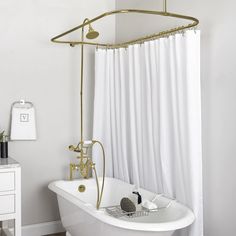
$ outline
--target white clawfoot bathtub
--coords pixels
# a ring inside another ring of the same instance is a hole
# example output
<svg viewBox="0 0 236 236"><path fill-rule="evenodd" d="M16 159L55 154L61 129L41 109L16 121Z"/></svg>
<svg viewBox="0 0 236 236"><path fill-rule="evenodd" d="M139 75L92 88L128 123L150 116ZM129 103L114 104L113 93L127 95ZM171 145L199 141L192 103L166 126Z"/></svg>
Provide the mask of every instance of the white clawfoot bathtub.
<svg viewBox="0 0 236 236"><path fill-rule="evenodd" d="M142 189L138 189L143 199L153 200L155 198L155 203L160 207L169 205L169 208L164 208L155 213L151 213L147 216L132 218L125 217L117 218L110 216L102 207L119 205L121 199L130 195L136 186L128 184L117 179L110 178L106 178L104 192L100 211L96 209L96 199L97 195L96 182L94 179L67 181L57 181L49 184L49 189L56 193L58 201L61 218L62 223L67 232L67 235L76 236L124 236L171 236L175 230L186 227L192 224L194 220L194 216L191 210L185 206L175 201L171 201L170 199ZM84 193L79 192L77 188L81 185L85 185L86 189Z"/></svg>

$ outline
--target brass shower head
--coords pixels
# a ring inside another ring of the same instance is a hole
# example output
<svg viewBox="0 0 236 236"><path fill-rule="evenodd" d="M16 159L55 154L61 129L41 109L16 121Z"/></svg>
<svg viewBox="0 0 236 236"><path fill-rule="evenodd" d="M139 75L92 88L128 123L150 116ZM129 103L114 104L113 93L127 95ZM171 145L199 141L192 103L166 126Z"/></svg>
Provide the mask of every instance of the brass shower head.
<svg viewBox="0 0 236 236"><path fill-rule="evenodd" d="M94 39L98 37L99 36L99 32L95 31L89 23L89 29L87 34L86 35L87 38L90 39Z"/></svg>

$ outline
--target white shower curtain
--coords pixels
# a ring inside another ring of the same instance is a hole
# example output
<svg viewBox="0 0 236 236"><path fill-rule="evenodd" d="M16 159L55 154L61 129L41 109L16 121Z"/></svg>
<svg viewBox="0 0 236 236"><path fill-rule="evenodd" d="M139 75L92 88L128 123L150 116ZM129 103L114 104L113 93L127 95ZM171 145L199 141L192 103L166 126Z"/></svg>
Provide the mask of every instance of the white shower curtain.
<svg viewBox="0 0 236 236"><path fill-rule="evenodd" d="M96 50L95 87L93 137L104 144L106 155L106 175L124 180L153 191L175 198L192 208L196 217L195 223L189 228L177 233L181 235L196 236L203 236L202 189L202 165L201 142L201 104L200 81L200 32L191 30L184 33L148 42L141 45L130 46L126 49L105 50L101 49ZM98 150L94 150L94 160L99 170L101 163Z"/></svg>

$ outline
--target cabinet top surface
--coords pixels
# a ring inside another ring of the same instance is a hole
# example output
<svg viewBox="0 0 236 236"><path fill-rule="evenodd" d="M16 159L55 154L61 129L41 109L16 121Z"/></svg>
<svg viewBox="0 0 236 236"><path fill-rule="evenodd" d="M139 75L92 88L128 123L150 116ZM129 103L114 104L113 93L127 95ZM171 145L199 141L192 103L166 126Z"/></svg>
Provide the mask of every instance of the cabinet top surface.
<svg viewBox="0 0 236 236"><path fill-rule="evenodd" d="M0 158L0 169L3 168L11 168L20 167L20 164L16 161L13 159L9 157L7 158Z"/></svg>

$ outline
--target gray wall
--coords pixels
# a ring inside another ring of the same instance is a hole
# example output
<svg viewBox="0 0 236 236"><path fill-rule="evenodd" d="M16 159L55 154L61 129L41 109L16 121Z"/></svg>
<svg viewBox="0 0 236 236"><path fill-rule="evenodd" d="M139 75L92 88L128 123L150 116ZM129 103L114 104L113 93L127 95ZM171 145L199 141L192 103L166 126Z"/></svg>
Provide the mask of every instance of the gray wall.
<svg viewBox="0 0 236 236"><path fill-rule="evenodd" d="M50 0L0 0L0 20L1 24L0 32L0 129L8 130L10 118L10 107L13 102L22 98L31 101L35 104L37 115L38 140L29 142L24 141L18 142L10 142L9 147L9 154L22 164L22 195L23 225L51 221L59 219L56 196L47 189L47 185L51 181L68 177L70 159L75 156L67 150L67 145L78 142L79 136L79 87L80 53L79 48L71 48L65 45L52 44L50 38L71 28L81 23L85 17L94 17L103 12L115 8L115 0L102 0L94 7L94 0ZM86 98L86 117L85 121L87 138L91 136L91 124L93 95L93 57L93 49L89 47L86 51L86 66L90 68L86 73L85 87L90 91L90 96ZM113 41L115 34L115 19L111 18L102 24L93 24L101 33L101 39Z"/></svg>
<svg viewBox="0 0 236 236"><path fill-rule="evenodd" d="M235 169L236 165L236 146L235 142L236 138L236 72L235 61L236 49L235 38L236 34L235 27L236 16L234 11L236 7L235 0L222 1L188 0L171 0L169 3L169 11L188 14L195 16L200 19L200 27L202 34L201 62L202 96L203 149L204 192L204 210L205 236L234 236L236 229L235 218L236 206L235 202L236 196L236 173ZM132 38L152 31L169 23L166 19L157 18L154 23L153 18L145 18L145 23L142 17L130 16L127 18L117 17L117 40ZM117 8L140 8L161 10L162 1L152 0L127 0L125 1L117 1ZM129 23L128 19L132 20L136 24Z"/></svg>

